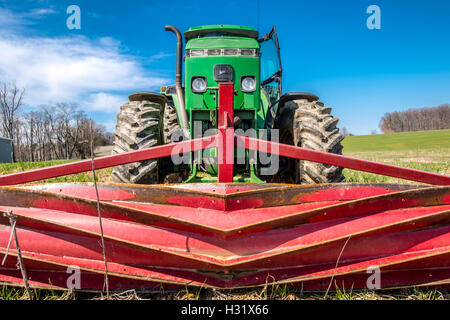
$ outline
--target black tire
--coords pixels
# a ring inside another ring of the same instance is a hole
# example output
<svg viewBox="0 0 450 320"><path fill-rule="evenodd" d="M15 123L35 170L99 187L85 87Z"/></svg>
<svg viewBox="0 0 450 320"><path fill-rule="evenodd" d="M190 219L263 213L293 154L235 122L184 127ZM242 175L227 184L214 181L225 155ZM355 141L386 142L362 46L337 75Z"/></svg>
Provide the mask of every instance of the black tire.
<svg viewBox="0 0 450 320"><path fill-rule="evenodd" d="M161 144L161 122L162 104L144 100L142 101L131 101L126 103L120 107L120 112L117 117L117 124L113 134L115 138L113 152L115 154L142 149L159 145ZM132 163L114 167L112 174L112 178L115 182L138 184L152 184L159 183L159 163L158 159L153 159L145 161Z"/></svg>
<svg viewBox="0 0 450 320"><path fill-rule="evenodd" d="M181 128L179 124L177 113L175 107L170 103L166 103L164 111L163 132L163 143L166 144L173 142L178 142L172 140L173 137L177 137L179 138L182 133Z"/></svg>
<svg viewBox="0 0 450 320"><path fill-rule="evenodd" d="M281 143L293 145L314 150L338 154L342 154L342 142L344 136L336 126L339 119L331 115L331 107L324 107L323 103L316 101L310 101L306 99L288 101L282 106L275 122L275 128L279 129L279 138ZM274 177L274 181L302 184L331 183L343 181L342 168L325 164L287 158L280 158L280 167L282 170Z"/></svg>
<svg viewBox="0 0 450 320"><path fill-rule="evenodd" d="M163 143L166 144L181 141L183 133L179 124L177 113L175 108L171 102L165 104L163 123ZM163 183L182 183L184 176L183 172L174 172L174 166L170 157L168 157L161 160L160 175Z"/></svg>

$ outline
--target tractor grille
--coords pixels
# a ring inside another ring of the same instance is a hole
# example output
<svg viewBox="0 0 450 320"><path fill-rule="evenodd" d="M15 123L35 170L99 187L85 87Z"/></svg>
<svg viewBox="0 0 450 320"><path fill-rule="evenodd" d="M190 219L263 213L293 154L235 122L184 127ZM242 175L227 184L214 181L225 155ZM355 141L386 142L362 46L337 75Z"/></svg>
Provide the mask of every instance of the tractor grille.
<svg viewBox="0 0 450 320"><path fill-rule="evenodd" d="M186 57L193 57L216 56L237 56L256 57L260 57L260 51L256 49L252 49L230 48L215 48L213 49L196 49L186 50Z"/></svg>

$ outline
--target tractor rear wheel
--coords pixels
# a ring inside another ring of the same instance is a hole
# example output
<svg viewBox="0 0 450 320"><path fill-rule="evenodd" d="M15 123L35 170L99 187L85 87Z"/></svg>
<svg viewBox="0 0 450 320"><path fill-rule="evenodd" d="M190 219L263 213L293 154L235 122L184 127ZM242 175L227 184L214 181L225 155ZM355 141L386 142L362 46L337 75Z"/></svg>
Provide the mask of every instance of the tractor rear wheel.
<svg viewBox="0 0 450 320"><path fill-rule="evenodd" d="M275 122L275 128L279 129L279 138L281 143L293 145L309 149L337 154L342 154L342 148L341 141L345 138L336 126L339 119L331 115L331 107L324 107L323 103L316 100L306 99L293 100L288 101L281 107L280 112ZM343 181L342 168L325 164L318 163L307 161L280 157L280 172L274 177L274 181L279 182L286 182L302 184L331 183Z"/></svg>
<svg viewBox="0 0 450 320"><path fill-rule="evenodd" d="M143 100L139 101L134 100L126 103L120 107L120 112L117 118L117 124L114 133L115 140L114 143L113 154L117 154L125 152L138 150L151 147L156 146L161 144L161 123L162 103L149 101L144 95ZM159 183L159 159L153 159L140 162L131 163L114 167L112 174L112 179L118 182L124 183L141 184L152 184Z"/></svg>

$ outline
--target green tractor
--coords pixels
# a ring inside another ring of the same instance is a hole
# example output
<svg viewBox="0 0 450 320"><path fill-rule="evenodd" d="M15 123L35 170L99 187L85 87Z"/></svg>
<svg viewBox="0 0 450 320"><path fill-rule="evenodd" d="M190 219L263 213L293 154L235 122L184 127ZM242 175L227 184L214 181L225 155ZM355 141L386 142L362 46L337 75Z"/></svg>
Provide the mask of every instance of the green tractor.
<svg viewBox="0 0 450 320"><path fill-rule="evenodd" d="M114 132L115 139L113 153L121 153L184 140L210 134L217 130L218 88L220 82L233 82L235 90L233 124L236 131L251 132L261 139L271 139L270 132L277 132L278 142L341 155L343 135L336 126L338 119L330 114L332 108L323 106L316 95L300 92L282 93L282 72L279 45L275 27L261 39L253 28L233 25L210 25L189 28L184 34L186 43L184 59L185 65L184 85L182 80L183 40L180 31L172 26L165 26L166 31L174 32L177 38L176 85L162 87L160 93L140 92L130 95L128 102L121 106ZM217 151L215 147L190 154L184 163L174 163L171 158L155 159L118 166L113 169L112 178L117 182L142 184L217 181ZM324 164L279 157L276 174L265 175L262 169L269 166L247 151L234 167L234 181L249 182L276 182L306 184L338 182L343 181L342 168Z"/></svg>

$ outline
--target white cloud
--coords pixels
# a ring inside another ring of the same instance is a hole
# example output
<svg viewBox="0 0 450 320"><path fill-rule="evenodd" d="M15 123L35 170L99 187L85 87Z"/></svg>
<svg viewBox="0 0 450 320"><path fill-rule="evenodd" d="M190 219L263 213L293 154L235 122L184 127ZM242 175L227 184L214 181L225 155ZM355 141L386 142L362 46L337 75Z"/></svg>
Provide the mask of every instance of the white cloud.
<svg viewBox="0 0 450 320"><path fill-rule="evenodd" d="M148 62L151 62L156 61L160 59L164 59L163 58L175 56L175 53L165 53L161 52L159 53L154 55L148 59Z"/></svg>
<svg viewBox="0 0 450 320"><path fill-rule="evenodd" d="M42 8L32 9L31 11L18 13L14 13L11 11L0 7L0 27L3 29L2 32L7 31L21 31L25 30L26 26L33 25L36 21L34 20L39 20L43 18L48 15L57 13L56 11L50 8Z"/></svg>
<svg viewBox="0 0 450 320"><path fill-rule="evenodd" d="M15 14L10 11L0 7L0 25L1 29L6 28L10 30L18 26L23 25L29 23L27 22L26 22L22 16Z"/></svg>
<svg viewBox="0 0 450 320"><path fill-rule="evenodd" d="M59 38L54 39L46 38L34 38L17 37L10 39L0 38L0 75L4 78L11 80L16 80L19 85L27 88L26 103L36 105L59 101L76 101L84 95L95 92L129 90L140 88L150 88L159 86L165 82L165 78L147 74L136 58L120 53L116 45L109 40L95 43L83 37Z"/></svg>
<svg viewBox="0 0 450 320"><path fill-rule="evenodd" d="M124 53L120 42L110 37L93 40L82 36L76 36L53 38L26 36L24 32L11 31L0 33L0 81L15 81L18 85L26 88L25 104L35 106L52 103L63 102L70 102L77 103L86 111L100 111L106 113L116 112L131 91L156 89L169 80L164 77L153 74L145 70L139 58ZM17 25L18 21L23 21L23 16L16 16L9 11L2 9L0 13L0 18L5 17ZM156 61L166 55L158 53L157 57L151 57L146 60ZM50 14L52 11L44 11L35 14Z"/></svg>
<svg viewBox="0 0 450 320"><path fill-rule="evenodd" d="M118 113L120 105L128 101L128 98L125 96L110 94L103 92L90 95L88 101L89 99L88 109L94 111L98 111L108 113Z"/></svg>
<svg viewBox="0 0 450 320"><path fill-rule="evenodd" d="M26 14L27 16L39 18L45 16L45 15L54 14L56 13L56 11L50 8L37 8L39 9L34 9L30 11L30 12Z"/></svg>

